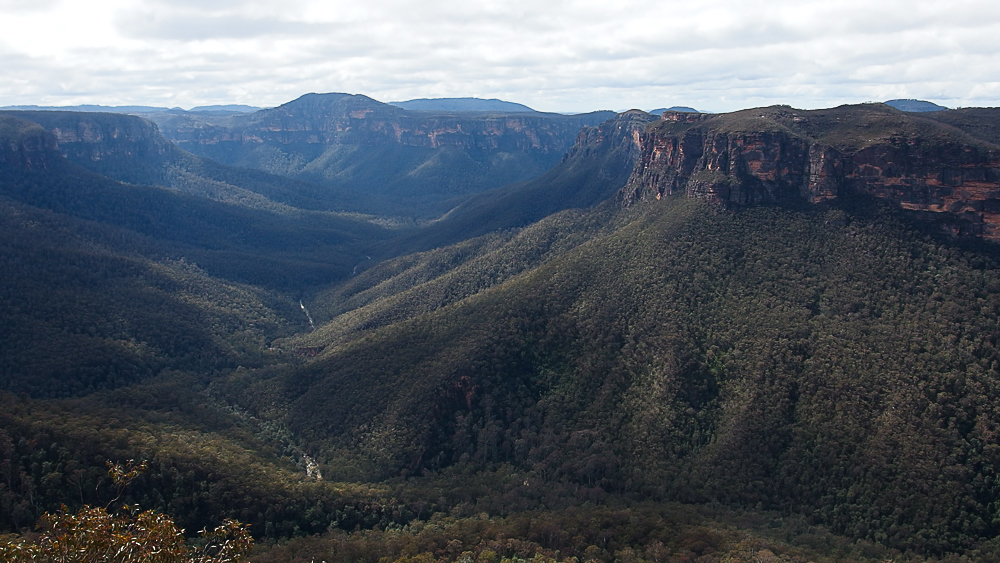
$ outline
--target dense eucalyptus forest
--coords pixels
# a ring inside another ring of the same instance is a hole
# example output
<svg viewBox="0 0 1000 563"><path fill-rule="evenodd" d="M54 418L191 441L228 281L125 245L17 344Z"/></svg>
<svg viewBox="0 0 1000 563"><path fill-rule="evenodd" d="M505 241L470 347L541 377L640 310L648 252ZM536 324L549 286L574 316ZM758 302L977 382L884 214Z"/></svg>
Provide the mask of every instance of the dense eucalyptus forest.
<svg viewBox="0 0 1000 563"><path fill-rule="evenodd" d="M958 110L915 116L877 103L806 112L782 106L720 115L634 112L567 116L405 110L360 96L312 95L250 116L158 125L132 115L2 111L0 122L0 534L0 551L19 561L50 561L58 545L93 553L114 543L82 543L72 530L164 547L162 561L585 562L1000 560L1000 372L1000 259L995 228L1000 210L1000 157L994 109Z"/></svg>

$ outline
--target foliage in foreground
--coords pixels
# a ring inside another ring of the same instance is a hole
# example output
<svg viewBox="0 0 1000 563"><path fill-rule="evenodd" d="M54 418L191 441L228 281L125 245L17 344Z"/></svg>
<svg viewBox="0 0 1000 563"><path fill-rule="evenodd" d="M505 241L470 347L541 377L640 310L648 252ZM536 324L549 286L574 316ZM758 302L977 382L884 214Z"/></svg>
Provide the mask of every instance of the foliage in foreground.
<svg viewBox="0 0 1000 563"><path fill-rule="evenodd" d="M183 534L170 517L152 510L141 511L137 506L125 506L113 513L104 508L86 506L74 514L64 509L57 513L45 513L38 523L39 533L25 536L12 535L0 536L0 560L10 563L85 563L95 562L122 563L140 562L147 563L229 563L241 560L253 547L253 540L246 526L236 521L227 520L212 530L201 530L198 546L188 545ZM119 493L146 468L146 463L136 466L130 462L124 467L109 463L109 474L119 488Z"/></svg>
<svg viewBox="0 0 1000 563"><path fill-rule="evenodd" d="M105 509L87 507L74 514L68 513L46 514L39 523L40 533L35 539L11 535L0 538L0 559L12 563L138 562L153 563L227 563L241 560L254 544L246 527L235 521L228 520L211 531L203 530L201 534L202 545L192 546L186 542L182 532L168 516L151 510L142 511L134 507L126 507L114 515Z"/></svg>

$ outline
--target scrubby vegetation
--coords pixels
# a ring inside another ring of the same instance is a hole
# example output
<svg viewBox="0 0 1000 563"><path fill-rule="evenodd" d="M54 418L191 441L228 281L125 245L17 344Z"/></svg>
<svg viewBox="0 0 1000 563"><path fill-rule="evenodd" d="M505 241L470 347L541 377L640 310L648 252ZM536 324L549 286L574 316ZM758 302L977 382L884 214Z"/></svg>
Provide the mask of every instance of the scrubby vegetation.
<svg viewBox="0 0 1000 563"><path fill-rule="evenodd" d="M10 563L85 563L98 561L110 563L231 563L244 558L253 546L253 540L245 526L229 520L211 530L202 529L199 545L191 546L185 540L183 533L168 516L149 510L142 511L138 507L124 505L111 512L106 508L85 507L72 514L64 509L57 513L43 515L38 524L39 532L35 537L0 536L0 557ZM109 463L109 476L120 493L147 468L146 463L136 464L131 459L124 465ZM115 497L108 506L119 500Z"/></svg>

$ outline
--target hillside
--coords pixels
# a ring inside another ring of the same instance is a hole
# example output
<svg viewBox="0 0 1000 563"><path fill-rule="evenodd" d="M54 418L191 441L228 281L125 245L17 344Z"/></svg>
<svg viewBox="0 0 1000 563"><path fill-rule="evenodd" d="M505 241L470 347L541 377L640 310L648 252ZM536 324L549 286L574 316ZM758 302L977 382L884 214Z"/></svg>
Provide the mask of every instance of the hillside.
<svg viewBox="0 0 1000 563"><path fill-rule="evenodd" d="M942 112L936 112L927 116L930 118L960 129L971 136L996 144L1000 144L1000 108L964 108Z"/></svg>
<svg viewBox="0 0 1000 563"><path fill-rule="evenodd" d="M662 562L907 560L963 554L976 561L999 557L996 487L1000 265L992 208L1000 198L1000 162L989 110L956 110L923 117L876 104L807 111L781 106L724 114L626 112L579 129L550 169L507 185L501 168L434 167L433 174L482 179L467 192L405 190L405 158L388 167L387 155L424 150L533 159L572 122L423 117L355 95L315 95L247 116L208 116L188 142L235 155L251 146L341 155L364 178L385 177L385 195L420 210L455 204L435 220L393 229L369 216L331 213L324 206L355 188L284 170L297 179L220 163L180 150L143 119L105 114L9 112L0 120L0 352L0 527L26 529L47 509L107 502L104 460L148 459L152 466L129 493L129 501L166 512L192 531L230 517L249 522L263 546L256 561L499 562L505 557L543 561ZM199 192L174 181L181 174L226 186ZM373 193L368 204L392 215ZM437 136L427 123L455 128Z"/></svg>
<svg viewBox="0 0 1000 563"><path fill-rule="evenodd" d="M848 535L922 551L970 548L993 536L990 429L998 422L993 412L999 280L993 262L957 252L911 233L889 211L792 211L763 207L721 214L702 202L673 198L632 211L613 229L551 257L532 269L444 307L372 329L362 324L352 333L321 331L301 343L326 348L306 366L266 371L217 383L220 393L255 415L282 422L309 444L325 475L347 478L419 474L466 466L488 471L508 464L540 487L516 487L530 507L558 491L637 492L656 498L729 503L797 511ZM445 282L444 294L467 283L460 270ZM565 233L581 218L562 217Z"/></svg>
<svg viewBox="0 0 1000 563"><path fill-rule="evenodd" d="M326 214L280 213L226 204L167 189L120 183L77 166L59 152L58 139L38 124L0 116L0 187L4 304L0 311L3 326L0 389L40 396L76 395L131 384L166 370L181 369L209 373L225 367L261 364L266 343L295 329L306 320L288 296L274 290L295 292L347 276L368 250L363 246L391 234L365 221ZM135 173L149 160L137 158Z"/></svg>
<svg viewBox="0 0 1000 563"><path fill-rule="evenodd" d="M991 438L981 432L997 423L992 414L998 280L991 246L967 254L927 235L920 215L896 209L869 181L847 185L821 205L809 204L810 173L783 162L809 164L809 143L819 143L852 157L919 137L924 143L894 160L905 170L940 174L951 166L990 169L993 148L958 131L875 106L803 113L778 107L724 116L693 116L641 125L630 135L635 170L621 197L633 207L555 214L527 228L387 263L319 298L314 305L330 322L314 333L281 344L309 349L318 356L295 369L274 369L217 383L222 394L250 412L285 424L310 445L325 473L349 478L498 470L509 465L530 484L508 490L530 506L548 505L561 495L641 494L648 497L791 510L854 537L929 553L976 547L996 535L991 515ZM718 199L680 189L631 200L637 182L648 175L650 143L667 138L730 151L727 161L692 150L695 169L733 162L731 186L753 194L725 211ZM765 168L769 153L790 158ZM694 133L729 143L706 142Z"/></svg>

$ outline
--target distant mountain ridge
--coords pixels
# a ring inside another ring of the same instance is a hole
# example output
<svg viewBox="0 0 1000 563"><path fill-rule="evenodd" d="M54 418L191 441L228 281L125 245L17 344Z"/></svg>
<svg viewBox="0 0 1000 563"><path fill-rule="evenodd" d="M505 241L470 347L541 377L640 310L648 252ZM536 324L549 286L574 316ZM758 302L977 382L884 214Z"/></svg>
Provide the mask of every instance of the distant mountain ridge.
<svg viewBox="0 0 1000 563"><path fill-rule="evenodd" d="M185 110L179 107L170 108L157 106L115 106L93 105L59 106L17 105L0 107L0 110L33 111L59 111L92 112L135 114L143 114L167 112L199 113L203 112L232 114L243 113L251 113L263 108L253 106L234 104L227 105L215 105L194 107L189 110Z"/></svg>
<svg viewBox="0 0 1000 563"><path fill-rule="evenodd" d="M216 112L239 113L251 113L265 108L240 104L226 104L224 105L214 105L193 107L186 111L195 112Z"/></svg>
<svg viewBox="0 0 1000 563"><path fill-rule="evenodd" d="M391 105L414 111L477 112L528 113L538 113L534 109L522 104L495 99L468 98L425 98L394 102L387 102Z"/></svg>
<svg viewBox="0 0 1000 563"><path fill-rule="evenodd" d="M353 210L369 213L436 218L474 193L537 177L557 163L572 146L581 127L597 125L613 115L610 111L571 116L533 112L469 112L408 110L363 96L338 93L308 94L280 106L250 114L219 117L163 112L146 116L158 124L163 135L185 150L230 165L258 169L274 174L322 185L338 192L364 196L362 204Z"/></svg>
<svg viewBox="0 0 1000 563"><path fill-rule="evenodd" d="M279 210L285 205L307 209L319 209L351 205L345 200L338 204L338 196L332 196L319 187L257 171L226 166L185 152L162 136L154 123L137 116L117 113L42 111L0 111L0 114L37 123L55 137L59 151L69 160L91 171L121 182L168 187L223 202L239 201L241 205L263 209Z"/></svg>
<svg viewBox="0 0 1000 563"><path fill-rule="evenodd" d="M685 106L673 106L668 108L660 108L649 111L650 114L659 116L666 112L698 113L702 113L697 110L693 108Z"/></svg>
<svg viewBox="0 0 1000 563"><path fill-rule="evenodd" d="M0 107L0 110L33 111L65 111L88 112L129 113L134 113L138 112L143 113L158 112L174 110L179 111L185 111L179 107L171 108L156 106L106 106L102 105L84 104L86 105L66 106L54 106L20 105L8 106Z"/></svg>
<svg viewBox="0 0 1000 563"><path fill-rule="evenodd" d="M912 99L896 99L883 102L886 104L902 111L919 113L922 112L934 112L948 110L949 108L928 101Z"/></svg>

